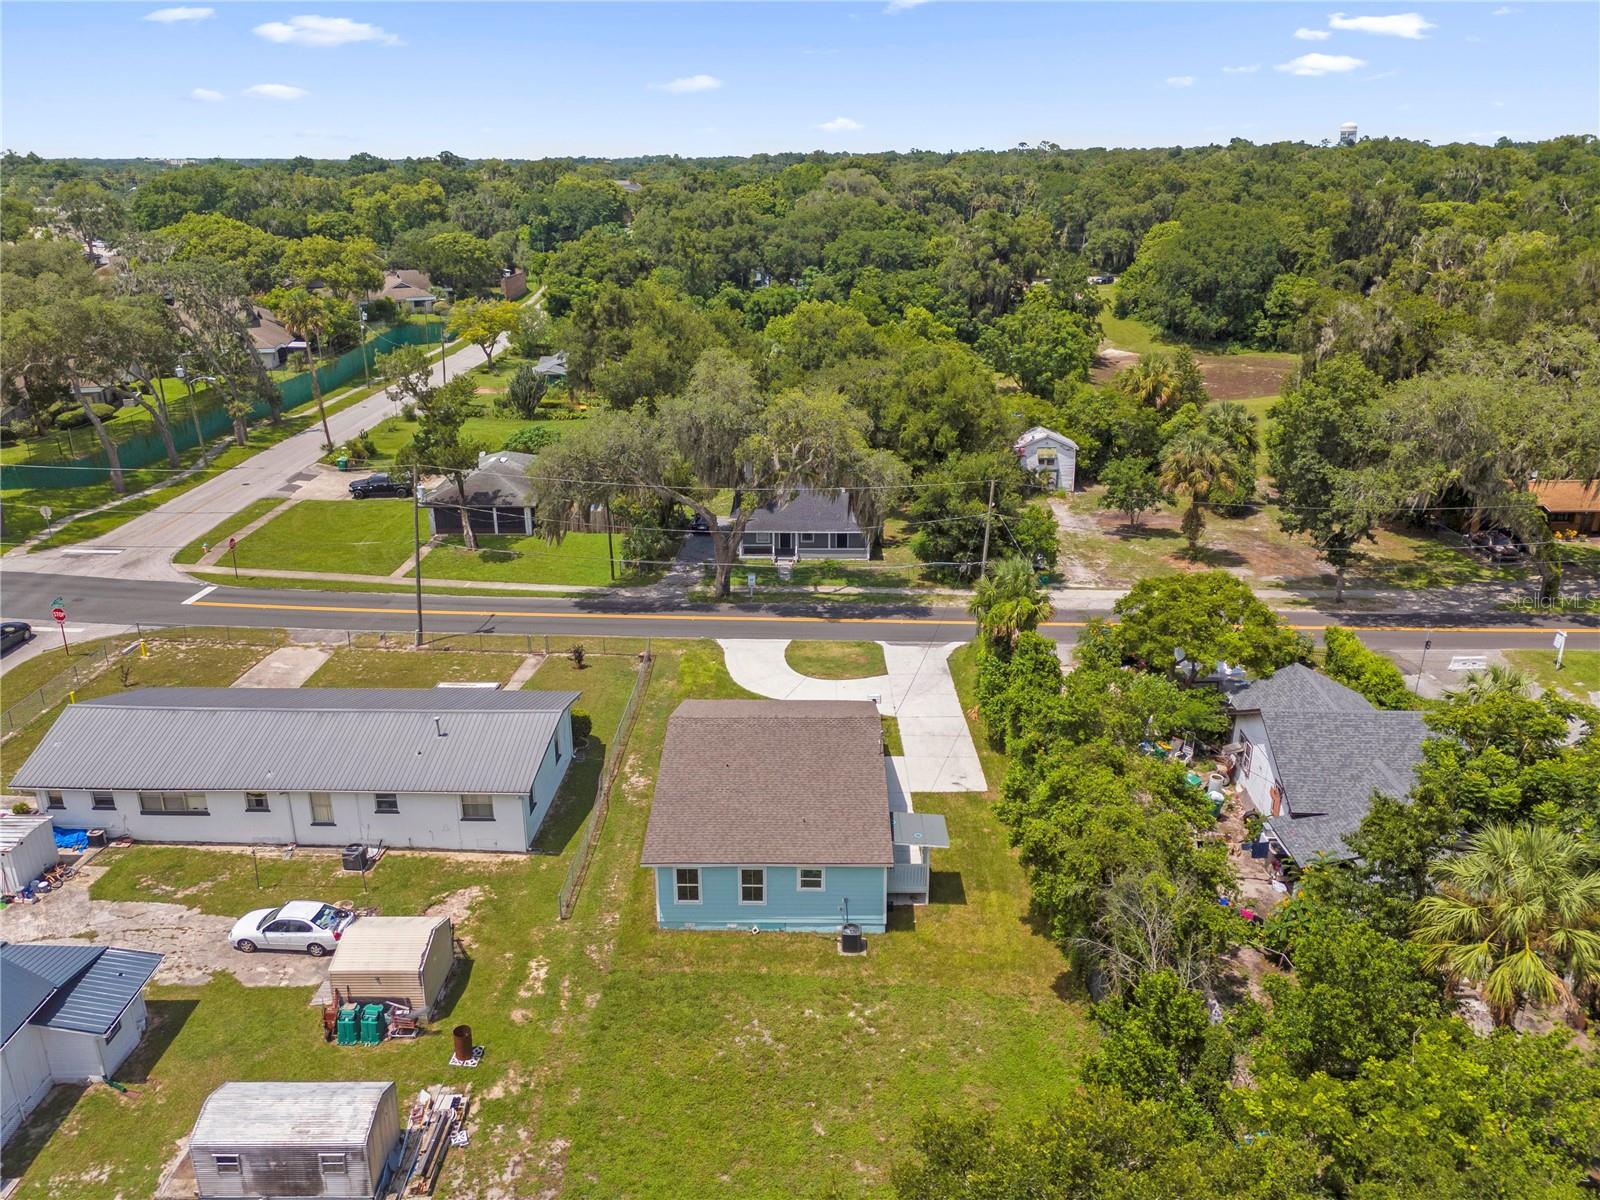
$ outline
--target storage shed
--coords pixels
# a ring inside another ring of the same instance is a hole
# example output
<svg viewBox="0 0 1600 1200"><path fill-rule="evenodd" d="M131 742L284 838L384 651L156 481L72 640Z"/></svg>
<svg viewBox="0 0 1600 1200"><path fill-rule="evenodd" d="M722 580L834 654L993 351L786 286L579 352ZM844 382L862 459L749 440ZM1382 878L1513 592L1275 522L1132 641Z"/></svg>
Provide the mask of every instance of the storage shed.
<svg viewBox="0 0 1600 1200"><path fill-rule="evenodd" d="M38 879L44 871L59 860L59 851L55 845L52 818L44 814L18 815L7 813L0 816L0 890L8 894L16 894L26 885Z"/></svg>
<svg viewBox="0 0 1600 1200"><path fill-rule="evenodd" d="M430 1015L442 994L453 962L453 925L447 917L377 917L360 918L344 931L331 962L330 982L343 1002L400 1002Z"/></svg>
<svg viewBox="0 0 1600 1200"><path fill-rule="evenodd" d="M386 1161L401 1138L401 1122L394 1082L229 1082L214 1090L204 1103L190 1138L189 1151L200 1200L219 1198L374 1197L386 1183Z"/></svg>

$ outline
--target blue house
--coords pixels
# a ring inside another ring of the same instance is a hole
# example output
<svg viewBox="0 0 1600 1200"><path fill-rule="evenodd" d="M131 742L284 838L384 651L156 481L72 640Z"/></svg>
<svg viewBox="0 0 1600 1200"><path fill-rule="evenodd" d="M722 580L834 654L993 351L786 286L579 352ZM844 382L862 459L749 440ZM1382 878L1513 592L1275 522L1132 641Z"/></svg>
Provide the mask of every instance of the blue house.
<svg viewBox="0 0 1600 1200"><path fill-rule="evenodd" d="M868 932L884 932L892 903L926 903L928 888L927 850L949 844L942 816L912 813L900 788L891 786L892 764L885 756L877 707L869 701L688 701L681 704L670 717L641 862L654 873L658 924L663 928L836 932L848 920Z"/></svg>

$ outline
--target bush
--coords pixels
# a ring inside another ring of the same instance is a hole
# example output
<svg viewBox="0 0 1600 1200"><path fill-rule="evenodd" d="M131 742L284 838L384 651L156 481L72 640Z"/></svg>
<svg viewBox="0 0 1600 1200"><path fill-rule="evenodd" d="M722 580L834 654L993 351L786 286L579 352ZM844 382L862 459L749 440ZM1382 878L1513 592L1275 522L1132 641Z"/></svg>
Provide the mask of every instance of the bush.
<svg viewBox="0 0 1600 1200"><path fill-rule="evenodd" d="M1335 625L1326 628L1324 670L1328 676L1358 692L1380 709L1408 709L1415 706L1415 699L1407 689L1401 671L1390 659L1367 648L1352 631Z"/></svg>
<svg viewBox="0 0 1600 1200"><path fill-rule="evenodd" d="M54 418L54 426L59 429L67 429L78 428L90 424L90 418L79 405L64 410ZM118 406L105 403L96 403L91 406L96 417L103 421L111 420L120 410Z"/></svg>
<svg viewBox="0 0 1600 1200"><path fill-rule="evenodd" d="M513 432L504 442L502 449L509 451L525 453L534 453L554 441L554 434L547 428L531 425Z"/></svg>
<svg viewBox="0 0 1600 1200"><path fill-rule="evenodd" d="M417 407L415 403L411 401L405 401L400 407L399 411L400 417L403 421L414 422L417 418Z"/></svg>
<svg viewBox="0 0 1600 1200"><path fill-rule="evenodd" d="M28 802L24 800L18 800L12 804L10 811L14 815L27 815L33 812L33 806Z"/></svg>
<svg viewBox="0 0 1600 1200"><path fill-rule="evenodd" d="M536 371L532 364L524 363L518 368L509 385L505 398L506 403L514 414L525 419L533 419L539 416L539 408L547 389L547 380Z"/></svg>
<svg viewBox="0 0 1600 1200"><path fill-rule="evenodd" d="M571 716L573 742L576 747L584 744L590 736L592 731L592 717L585 711L574 709Z"/></svg>

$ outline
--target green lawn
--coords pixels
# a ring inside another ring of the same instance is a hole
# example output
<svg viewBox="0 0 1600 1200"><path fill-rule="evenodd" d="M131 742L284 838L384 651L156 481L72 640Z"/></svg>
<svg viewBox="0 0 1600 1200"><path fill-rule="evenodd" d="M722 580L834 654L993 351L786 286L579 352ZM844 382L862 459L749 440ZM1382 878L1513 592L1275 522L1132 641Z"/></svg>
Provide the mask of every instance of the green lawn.
<svg viewBox="0 0 1600 1200"><path fill-rule="evenodd" d="M1070 1087L1092 1036L1085 1003L1062 984L1064 960L1026 921L1026 886L985 795L917 796L917 807L947 815L954 846L935 855L934 904L898 917L864 959L842 959L824 936L658 932L650 877L637 863L667 717L685 697L740 697L712 642L657 642L656 668L616 786L600 846L571 922L555 921L555 903L600 763L596 752L575 765L549 825L560 825L546 853L517 859L397 854L377 866L367 895L390 912L412 912L457 889L480 889L460 930L472 960L465 985L436 1024L469 1023L488 1054L475 1076L471 1148L449 1156L441 1196L759 1197L888 1195L888 1173L917 1121L958 1098L984 1105L1005 1119L1036 1114ZM404 1093L441 1079L440 1037L353 1050L325 1044L306 989L246 989L224 974L203 987L155 987L150 992L153 1029L124 1073L128 1095L102 1088L58 1094L8 1147L8 1167L23 1174L18 1200L146 1195L207 1093L224 1079L395 1079ZM138 847L114 856L96 896L168 895L208 911L231 913L301 894L356 898L330 854L262 862L263 888L256 890L248 856L225 851ZM575 671L566 659L548 659L532 686L578 686L602 743L616 727L632 666L620 656ZM961 661L964 703L972 701L970 661Z"/></svg>
<svg viewBox="0 0 1600 1200"><path fill-rule="evenodd" d="M1600 650L1576 650L1571 647L1580 638L1569 632L1568 647L1564 652L1562 669L1558 671L1555 666L1555 650L1550 647L1534 650L1513 650L1505 653L1511 667L1528 675L1544 689L1561 692L1588 703L1590 693L1600 692Z"/></svg>
<svg viewBox="0 0 1600 1200"><path fill-rule="evenodd" d="M61 649L59 636L55 628L36 630L37 637L48 640L54 648L45 650L28 659L9 666L0 678L0 708L8 707L71 669L77 669L82 677L87 678L89 673L96 671L105 660L99 652L102 648L126 645L132 638L102 638L70 643L67 650Z"/></svg>
<svg viewBox="0 0 1600 1200"><path fill-rule="evenodd" d="M569 533L556 545L539 535L531 537L479 536L477 551L466 551L455 538L452 543L435 548L421 563L424 580L434 579L561 584L581 586L606 586L613 582L606 534L600 533ZM627 585L644 583L660 577L662 570L656 567L642 574L627 574L618 562L616 583ZM620 539L613 539L615 552L620 553Z"/></svg>
<svg viewBox="0 0 1600 1200"><path fill-rule="evenodd" d="M415 594L415 582L358 582L354 581L284 578L251 574L241 570L237 579L225 563L215 568L189 571L190 575L201 582L258 589L299 590L351 593L398 593ZM423 594L456 595L485 594L480 590L475 592L473 584L466 582L451 586L424 581ZM574 597L592 594L587 592L540 591L541 597Z"/></svg>
<svg viewBox="0 0 1600 1200"><path fill-rule="evenodd" d="M262 630L261 645L230 644L222 641L147 637L147 656L134 652L85 684L76 694L79 701L107 695L129 688L153 686L228 686L270 651L269 639L283 640L281 632ZM64 707L60 704L0 744L0 782L6 783L44 736ZM127 667L128 677L124 685L120 668Z"/></svg>
<svg viewBox="0 0 1600 1200"><path fill-rule="evenodd" d="M284 503L284 497L268 497L251 501L244 509L216 525L202 537L187 544L174 558L174 562L184 564L198 563L206 552L207 547L223 542L231 535Z"/></svg>
<svg viewBox="0 0 1600 1200"><path fill-rule="evenodd" d="M792 640L785 649L785 657L790 667L804 675L824 679L852 679L883 675L887 671L883 649L879 643L867 641L824 641Z"/></svg>
<svg viewBox="0 0 1600 1200"><path fill-rule="evenodd" d="M900 756L904 754L904 750L897 718L890 716L880 716L883 733L884 753L889 756Z"/></svg>
<svg viewBox="0 0 1600 1200"><path fill-rule="evenodd" d="M442 682L491 682L505 684L522 660L522 654L431 648L378 650L341 648L306 682L309 687L430 688Z"/></svg>
<svg viewBox="0 0 1600 1200"><path fill-rule="evenodd" d="M251 568L335 572L387 576L413 554L413 511L411 502L389 499L367 500L309 500L298 503L239 542L236 555L241 571Z"/></svg>

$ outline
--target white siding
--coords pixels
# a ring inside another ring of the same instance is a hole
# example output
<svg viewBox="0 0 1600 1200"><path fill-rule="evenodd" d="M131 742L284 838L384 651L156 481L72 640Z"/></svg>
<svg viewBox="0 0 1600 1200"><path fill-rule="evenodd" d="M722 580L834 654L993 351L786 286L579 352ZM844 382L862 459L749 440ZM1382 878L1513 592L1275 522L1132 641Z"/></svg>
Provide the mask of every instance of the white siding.
<svg viewBox="0 0 1600 1200"><path fill-rule="evenodd" d="M1271 789L1275 781L1275 773L1264 723L1258 714L1246 714L1235 717L1232 740L1248 744L1247 761L1238 771L1237 782L1259 814L1270 817L1272 808Z"/></svg>
<svg viewBox="0 0 1600 1200"><path fill-rule="evenodd" d="M83 1081L104 1073L102 1053L104 1044L101 1038L95 1035L55 1029L41 1029L52 1076L58 1081Z"/></svg>
<svg viewBox="0 0 1600 1200"><path fill-rule="evenodd" d="M89 790L64 790L65 810L54 814L61 825L70 828L104 828L114 836L124 834L140 841L189 843L343 845L357 842L407 848L525 851L525 795L494 796L495 821L461 821L460 794L430 793L400 793L397 814L377 814L374 793L332 792L333 824L312 824L310 793L268 792L269 812L246 812L244 791L208 793L206 815L141 813L137 791L113 791L116 810L94 810ZM560 781L559 774L541 784L535 780L535 794L547 793L541 816ZM572 755L569 717L558 736L564 739L561 775Z"/></svg>
<svg viewBox="0 0 1600 1200"><path fill-rule="evenodd" d="M59 852L55 845L52 824L48 821L41 821L28 831L16 845L0 852L0 879L6 892L14 893L40 877L44 870L59 861ZM45 808L45 799L42 794L38 803L41 810Z"/></svg>
<svg viewBox="0 0 1600 1200"><path fill-rule="evenodd" d="M7 1139L48 1092L53 1083L40 1029L26 1024L0 1052L0 1140Z"/></svg>
<svg viewBox="0 0 1600 1200"><path fill-rule="evenodd" d="M552 743L539 765L528 798L519 798L520 809L525 813L524 825L524 848L531 846L572 763L574 751L570 709L563 714Z"/></svg>
<svg viewBox="0 0 1600 1200"><path fill-rule="evenodd" d="M1051 438L1041 438L1025 446L1020 457L1022 468L1031 472L1039 469L1038 452L1042 449L1054 449L1057 455L1057 486L1061 491L1072 492L1075 488L1076 448Z"/></svg>

